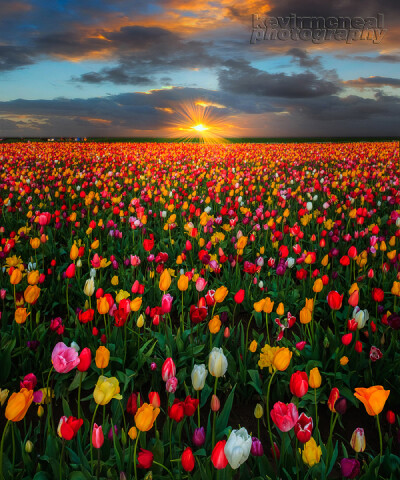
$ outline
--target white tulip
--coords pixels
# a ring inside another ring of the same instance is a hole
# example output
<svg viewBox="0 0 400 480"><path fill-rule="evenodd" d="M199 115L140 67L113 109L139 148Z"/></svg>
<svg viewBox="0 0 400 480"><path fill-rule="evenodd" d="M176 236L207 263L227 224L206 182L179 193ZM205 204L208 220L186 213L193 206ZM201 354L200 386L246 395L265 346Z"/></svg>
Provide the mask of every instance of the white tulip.
<svg viewBox="0 0 400 480"><path fill-rule="evenodd" d="M243 427L238 430L233 430L228 439L226 444L224 448L224 452L227 459L232 469L237 469L248 459L250 452L252 444L252 439L245 428Z"/></svg>
<svg viewBox="0 0 400 480"><path fill-rule="evenodd" d="M198 391L203 389L205 385L205 381L208 374L207 370L206 369L205 364L200 364L202 365L194 365L191 375L192 384L194 389L194 390Z"/></svg>

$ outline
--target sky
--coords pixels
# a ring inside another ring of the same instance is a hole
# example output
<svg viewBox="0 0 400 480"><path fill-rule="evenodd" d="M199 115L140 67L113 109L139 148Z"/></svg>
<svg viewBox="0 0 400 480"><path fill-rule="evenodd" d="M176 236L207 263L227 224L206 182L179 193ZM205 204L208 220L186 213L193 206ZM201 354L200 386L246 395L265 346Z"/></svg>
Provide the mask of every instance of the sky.
<svg viewBox="0 0 400 480"><path fill-rule="evenodd" d="M319 0L195 0L78 0L49 1L39 0L0 0L0 137L83 137L186 136L194 124L201 123L218 135L230 137L398 136L400 131L400 2L396 0L339 0L335 2ZM318 17L331 32L323 39L323 25L294 24L295 15L299 23L303 17ZM350 28L338 30L334 20L343 17L351 19Z"/></svg>

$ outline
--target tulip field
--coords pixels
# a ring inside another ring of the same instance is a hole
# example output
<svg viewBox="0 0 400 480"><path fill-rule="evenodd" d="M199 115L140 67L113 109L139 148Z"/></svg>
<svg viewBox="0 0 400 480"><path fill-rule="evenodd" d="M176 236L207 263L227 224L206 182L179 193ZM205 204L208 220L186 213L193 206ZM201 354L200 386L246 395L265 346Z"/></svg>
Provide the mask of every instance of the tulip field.
<svg viewBox="0 0 400 480"><path fill-rule="evenodd" d="M367 480L400 478L400 167L398 142L254 144L38 142L0 144L0 480L181 479L256 479L285 480L357 478Z"/></svg>

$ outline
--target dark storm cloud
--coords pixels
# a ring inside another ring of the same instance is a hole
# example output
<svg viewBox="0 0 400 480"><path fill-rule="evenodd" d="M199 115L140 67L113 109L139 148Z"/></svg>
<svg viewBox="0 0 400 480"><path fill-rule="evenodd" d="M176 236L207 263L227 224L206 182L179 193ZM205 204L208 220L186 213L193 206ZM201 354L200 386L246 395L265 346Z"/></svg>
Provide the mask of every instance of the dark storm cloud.
<svg viewBox="0 0 400 480"><path fill-rule="evenodd" d="M269 73L252 67L249 63L241 62L226 62L228 69L222 69L219 74L219 83L220 89L239 94L250 93L257 96L292 98L309 98L330 95L337 93L341 87L334 82L320 78L315 74L309 71L302 73L288 75L284 73Z"/></svg>
<svg viewBox="0 0 400 480"><path fill-rule="evenodd" d="M0 45L0 71L14 70L18 68L26 66L34 63L34 57L29 49L12 45Z"/></svg>
<svg viewBox="0 0 400 480"><path fill-rule="evenodd" d="M99 72L89 72L82 75L78 78L74 77L72 81L77 81L94 84L98 84L108 82L119 85L143 85L150 84L152 80L149 77L136 75L130 75L121 67L114 68L106 68Z"/></svg>
<svg viewBox="0 0 400 480"><path fill-rule="evenodd" d="M396 88L400 88L400 79L387 77L377 76L373 76L369 77L359 77L358 79L350 80L343 82L346 86L350 86L358 88L375 87L379 87L388 86Z"/></svg>

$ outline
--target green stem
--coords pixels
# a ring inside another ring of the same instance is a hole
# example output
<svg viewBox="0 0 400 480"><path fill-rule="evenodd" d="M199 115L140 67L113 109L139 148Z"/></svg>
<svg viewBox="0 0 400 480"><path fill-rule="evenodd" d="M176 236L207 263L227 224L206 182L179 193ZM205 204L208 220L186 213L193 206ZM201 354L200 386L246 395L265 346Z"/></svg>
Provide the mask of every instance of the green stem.
<svg viewBox="0 0 400 480"><path fill-rule="evenodd" d="M378 429L379 435L380 452L380 456L382 456L383 452L382 435L380 424L379 417L379 415L376 415Z"/></svg>
<svg viewBox="0 0 400 480"><path fill-rule="evenodd" d="M59 476L60 480L62 480L63 464L64 453L65 445L65 439L63 439L62 442L62 447L60 459L59 468Z"/></svg>
<svg viewBox="0 0 400 480"><path fill-rule="evenodd" d="M317 435L319 435L318 424L318 409L316 397L316 388L314 388L314 393L315 411L315 416L316 428L315 430Z"/></svg>
<svg viewBox="0 0 400 480"><path fill-rule="evenodd" d="M212 435L212 448L214 448L215 444L215 425L216 415L216 411L214 411L213 414L213 418ZM214 395L216 395L218 377L215 377L214 391Z"/></svg>
<svg viewBox="0 0 400 480"><path fill-rule="evenodd" d="M247 365L246 360L247 360L248 342L248 336L251 322L253 317L253 312L248 323L246 331L246 335L245 350L245 365Z"/></svg>
<svg viewBox="0 0 400 480"><path fill-rule="evenodd" d="M153 465L154 464L160 467L161 467L166 470L172 479L174 480L174 477L169 469L163 465L155 461L153 461Z"/></svg>
<svg viewBox="0 0 400 480"><path fill-rule="evenodd" d="M99 404L96 404L91 423L91 428L89 432L90 444L90 449L91 463L92 475L93 473L93 444L92 440L93 428L95 416L96 415Z"/></svg>
<svg viewBox="0 0 400 480"><path fill-rule="evenodd" d="M275 462L277 462L276 454L274 446L271 428L270 419L269 401L271 384L276 372L276 370L275 369L271 376L268 386L267 390L266 407L267 420L269 436Z"/></svg>
<svg viewBox="0 0 400 480"><path fill-rule="evenodd" d="M267 334L268 344L270 344L269 330L268 321L268 313L266 313L266 326Z"/></svg>
<svg viewBox="0 0 400 480"><path fill-rule="evenodd" d="M49 388L50 376L52 372L54 367L52 366L49 372L46 384L46 401L48 401L47 405L48 405L47 427L47 434L49 434L50 428L50 419L52 416L52 395L50 391L49 393Z"/></svg>
<svg viewBox="0 0 400 480"><path fill-rule="evenodd" d="M137 480L137 469L136 460L137 446L140 434L140 430L137 430L137 435L135 443L134 452L134 470L135 480Z"/></svg>
<svg viewBox="0 0 400 480"><path fill-rule="evenodd" d="M100 469L101 465L100 460L100 449L98 449L98 455L97 472L97 480L101 479L100 478Z"/></svg>
<svg viewBox="0 0 400 480"><path fill-rule="evenodd" d="M0 479L3 480L4 480L3 469L3 454L4 442L9 423L10 423L10 420L8 420L3 431L0 448Z"/></svg>
<svg viewBox="0 0 400 480"><path fill-rule="evenodd" d="M16 454L15 445L15 434L14 430L15 426L15 422L11 424L12 442L12 476L14 472L15 460L15 452Z"/></svg>
<svg viewBox="0 0 400 480"><path fill-rule="evenodd" d="M201 424L200 413L200 400L197 407L198 419L198 426L200 429ZM197 390L197 400L199 400L199 390Z"/></svg>
<svg viewBox="0 0 400 480"><path fill-rule="evenodd" d="M80 378L78 393L78 419L81 418L81 408L80 408L81 392L82 382L83 372L79 372Z"/></svg>

